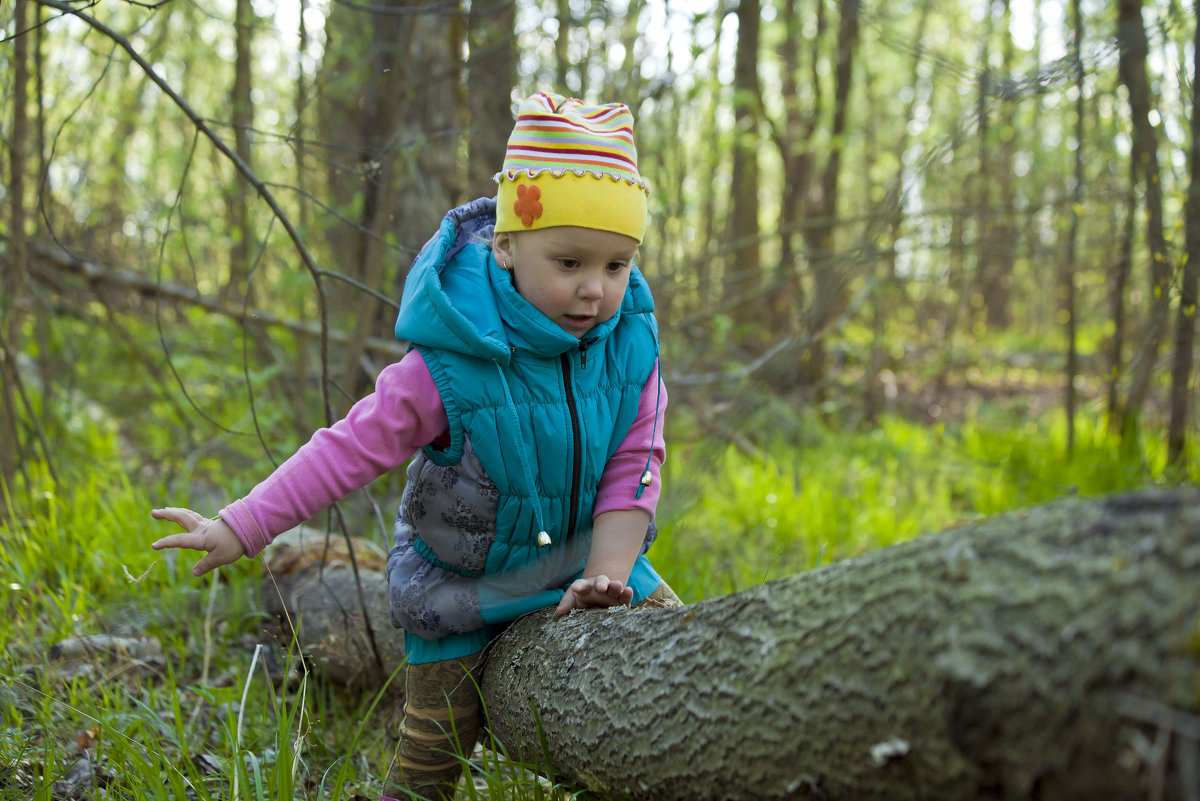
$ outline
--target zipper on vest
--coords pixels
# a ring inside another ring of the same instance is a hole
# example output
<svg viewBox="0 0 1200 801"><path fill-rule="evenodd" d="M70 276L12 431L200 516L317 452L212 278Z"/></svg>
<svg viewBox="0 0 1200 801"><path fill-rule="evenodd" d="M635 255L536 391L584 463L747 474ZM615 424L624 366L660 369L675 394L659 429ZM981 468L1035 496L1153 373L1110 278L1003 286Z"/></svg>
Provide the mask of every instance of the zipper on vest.
<svg viewBox="0 0 1200 801"><path fill-rule="evenodd" d="M564 383L567 405L569 410L573 442L571 488L567 537L574 536L578 511L581 464L581 435L579 421L572 384L570 358L570 353L563 353L560 358L560 362Z"/></svg>
<svg viewBox="0 0 1200 801"><path fill-rule="evenodd" d="M587 352L590 346L596 342L596 337L591 339L581 340L579 345L579 349L581 357L581 369L586 368L587 358Z"/></svg>

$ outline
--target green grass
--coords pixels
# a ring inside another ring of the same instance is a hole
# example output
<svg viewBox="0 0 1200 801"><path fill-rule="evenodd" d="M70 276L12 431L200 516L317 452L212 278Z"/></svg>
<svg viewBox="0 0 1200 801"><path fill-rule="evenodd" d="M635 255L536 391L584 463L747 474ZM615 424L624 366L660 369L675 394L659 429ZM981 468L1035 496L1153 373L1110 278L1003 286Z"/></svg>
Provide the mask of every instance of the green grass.
<svg viewBox="0 0 1200 801"><path fill-rule="evenodd" d="M923 426L890 417L870 432L816 431L805 448L781 445L750 455L728 445L717 449L704 443L672 448L665 470L666 497L660 507L660 539L653 551L655 566L681 597L689 602L725 594L977 518L1074 494L1095 495L1166 481L1200 481L1200 468L1187 475L1171 475L1161 437L1123 442L1094 420L1078 423L1073 456L1067 459L1065 422L1059 415L1043 422L1027 421L1015 428L969 423L954 428ZM1200 463L1193 453L1190 464Z"/></svg>
<svg viewBox="0 0 1200 801"><path fill-rule="evenodd" d="M267 626L258 605L259 567L248 560L221 571L219 581L191 577L192 554L162 555L148 548L166 527L148 516L150 507L166 493L130 480L122 471L109 433L94 433L103 459L72 470L56 485L43 467L27 465L31 480L10 499L18 512L0 523L0 636L6 645L0 658L0 799L63 797L54 787L84 754L105 784L106 797L117 799L221 799L233 797L274 800L375 798L392 762L399 717L391 698L347 694L289 669L287 648L272 651L284 663L271 668L255 644ZM890 418L872 431L838 432L806 423L804 447L779 444L754 455L706 441L673 444L666 474L667 493L660 505L660 538L652 553L657 568L687 602L714 597L943 528L948 525L1073 493L1089 495L1175 479L1197 481L1200 475L1170 476L1157 437L1123 443L1092 422L1078 428L1073 459L1066 459L1063 421L930 428ZM550 786L496 752L486 750L477 785L459 789L467 798L564 799L570 791ZM158 643L158 651L67 661L50 659L49 646L74 636L108 632Z"/></svg>

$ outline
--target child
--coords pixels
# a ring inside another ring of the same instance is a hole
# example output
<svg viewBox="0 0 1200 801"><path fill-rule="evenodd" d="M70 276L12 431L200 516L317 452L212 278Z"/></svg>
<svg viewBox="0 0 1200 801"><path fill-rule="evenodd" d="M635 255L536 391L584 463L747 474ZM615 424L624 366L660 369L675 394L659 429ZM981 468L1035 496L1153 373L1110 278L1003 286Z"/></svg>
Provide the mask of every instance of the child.
<svg viewBox="0 0 1200 801"><path fill-rule="evenodd" d="M623 104L589 106L548 92L525 99L509 141L496 199L483 198L450 211L417 258L406 281L395 333L413 349L380 373L375 392L357 403L343 420L321 431L243 499L234 502L211 521L187 509L157 509L152 516L176 522L185 529L152 545L208 551L192 570L196 575L260 551L273 537L411 458L388 561L392 623L403 629L408 663L399 760L402 788L428 797L451 796L462 767L454 752L470 754L482 726L476 686L485 646L509 621L550 605L561 616L574 609L636 603L652 597L669 604L679 602L643 556L656 534L652 521L658 497L666 393L659 376L657 327L651 294L633 261L646 227L648 188L638 173L630 112Z"/></svg>

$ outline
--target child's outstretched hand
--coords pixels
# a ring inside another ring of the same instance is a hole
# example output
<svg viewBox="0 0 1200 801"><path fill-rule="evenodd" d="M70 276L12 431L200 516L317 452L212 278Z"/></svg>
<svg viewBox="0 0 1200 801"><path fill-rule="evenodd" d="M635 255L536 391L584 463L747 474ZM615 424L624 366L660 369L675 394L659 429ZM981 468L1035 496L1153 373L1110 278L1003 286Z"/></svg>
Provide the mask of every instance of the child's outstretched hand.
<svg viewBox="0 0 1200 801"><path fill-rule="evenodd" d="M555 610L556 616L564 616L574 609L605 607L629 604L633 597L633 590L620 581L612 580L602 574L597 576L578 579L570 585Z"/></svg>
<svg viewBox="0 0 1200 801"><path fill-rule="evenodd" d="M219 566L231 563L245 555L245 548L234 532L220 519L208 519L189 509L171 507L151 510L152 518L174 521L184 528L185 532L166 536L154 542L151 547L157 550L168 548L183 548L208 552L194 566L192 571L195 576L201 576Z"/></svg>

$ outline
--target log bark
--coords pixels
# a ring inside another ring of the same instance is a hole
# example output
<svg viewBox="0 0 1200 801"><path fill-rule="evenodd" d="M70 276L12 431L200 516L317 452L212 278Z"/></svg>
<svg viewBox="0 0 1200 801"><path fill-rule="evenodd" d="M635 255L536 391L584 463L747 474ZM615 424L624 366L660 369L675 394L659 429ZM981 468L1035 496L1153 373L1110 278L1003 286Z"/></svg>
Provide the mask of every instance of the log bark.
<svg viewBox="0 0 1200 801"><path fill-rule="evenodd" d="M1194 488L1092 500L1071 500L957 528L722 598L681 608L577 613L562 621L541 613L518 622L495 644L482 688L494 732L510 754L539 760L561 776L602 796L642 799L1047 799L1196 798L1200 757L1198 602L1200 598L1200 490Z"/></svg>
<svg viewBox="0 0 1200 801"><path fill-rule="evenodd" d="M277 538L264 554L265 573L261 595L264 609L280 621L285 646L294 640L311 665L327 680L369 693L385 688L392 693L402 692L404 684L400 675L405 658L402 634L391 626L386 573L386 553L373 541L357 538L348 543L343 538L301 526Z"/></svg>
<svg viewBox="0 0 1200 801"><path fill-rule="evenodd" d="M602 798L666 799L1196 799L1200 792L1200 487L1189 486L1094 499L1071 499L959 527L711 601L673 609L618 609L577 612L562 620L540 612L516 622L492 647L481 687L494 734L506 751Z"/></svg>

